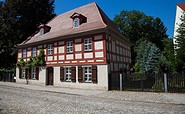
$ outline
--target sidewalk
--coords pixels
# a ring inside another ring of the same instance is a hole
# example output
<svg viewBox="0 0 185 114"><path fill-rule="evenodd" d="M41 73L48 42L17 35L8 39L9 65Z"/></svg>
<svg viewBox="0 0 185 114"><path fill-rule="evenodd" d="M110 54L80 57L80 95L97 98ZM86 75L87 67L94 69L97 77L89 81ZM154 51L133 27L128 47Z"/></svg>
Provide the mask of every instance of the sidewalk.
<svg viewBox="0 0 185 114"><path fill-rule="evenodd" d="M65 94L69 94L85 96L90 96L97 97L114 100L135 101L138 102L161 103L167 104L170 103L170 104L185 105L185 94L171 93L163 93L145 92L139 92L121 91L109 91L93 90L75 89L69 88L65 88L50 86L43 86L31 85L21 84L6 82L0 82L0 87L3 86L7 86L21 88L27 89L40 91L53 92Z"/></svg>

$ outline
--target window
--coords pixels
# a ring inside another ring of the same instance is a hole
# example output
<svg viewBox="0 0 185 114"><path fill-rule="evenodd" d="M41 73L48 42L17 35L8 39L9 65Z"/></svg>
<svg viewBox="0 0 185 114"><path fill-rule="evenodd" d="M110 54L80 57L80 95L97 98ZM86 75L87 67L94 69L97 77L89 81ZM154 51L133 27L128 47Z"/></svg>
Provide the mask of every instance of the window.
<svg viewBox="0 0 185 114"><path fill-rule="evenodd" d="M32 50L32 57L36 57L36 53L37 51L35 46Z"/></svg>
<svg viewBox="0 0 185 114"><path fill-rule="evenodd" d="M65 81L71 81L71 68L70 67L66 67L65 70Z"/></svg>
<svg viewBox="0 0 185 114"><path fill-rule="evenodd" d="M92 50L92 39L90 38L86 39L84 39L84 49L85 51L89 51Z"/></svg>
<svg viewBox="0 0 185 114"><path fill-rule="evenodd" d="M67 44L66 49L67 53L69 53L73 52L73 42L71 41L69 42L67 42L66 46Z"/></svg>
<svg viewBox="0 0 185 114"><path fill-rule="evenodd" d="M36 79L36 68L34 66L32 69L32 79Z"/></svg>
<svg viewBox="0 0 185 114"><path fill-rule="evenodd" d="M44 28L41 28L40 31L40 35L43 35L44 33Z"/></svg>
<svg viewBox="0 0 185 114"><path fill-rule="evenodd" d="M92 82L92 68L90 67L84 67L83 70L84 74L83 72L84 76L84 82Z"/></svg>
<svg viewBox="0 0 185 114"><path fill-rule="evenodd" d="M53 45L51 44L49 45L48 46L48 55L52 55L53 53Z"/></svg>
<svg viewBox="0 0 185 114"><path fill-rule="evenodd" d="M26 58L26 49L24 49L22 55L23 58Z"/></svg>
<svg viewBox="0 0 185 114"><path fill-rule="evenodd" d="M79 18L75 18L74 21L74 25L73 26L74 28L79 26Z"/></svg>
<svg viewBox="0 0 185 114"><path fill-rule="evenodd" d="M26 74L26 72L25 68L22 68L22 78L25 78Z"/></svg>

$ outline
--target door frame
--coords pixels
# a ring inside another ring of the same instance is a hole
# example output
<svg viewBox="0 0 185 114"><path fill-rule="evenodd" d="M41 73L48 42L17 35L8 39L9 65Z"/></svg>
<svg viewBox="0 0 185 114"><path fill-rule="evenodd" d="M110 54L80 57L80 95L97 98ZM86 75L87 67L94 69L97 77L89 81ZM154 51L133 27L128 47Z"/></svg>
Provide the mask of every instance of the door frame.
<svg viewBox="0 0 185 114"><path fill-rule="evenodd" d="M52 67L47 67L46 70L46 85L53 85L54 81L54 68ZM51 71L52 75L52 76L51 78L49 75ZM50 81L52 77L52 80L52 84Z"/></svg>

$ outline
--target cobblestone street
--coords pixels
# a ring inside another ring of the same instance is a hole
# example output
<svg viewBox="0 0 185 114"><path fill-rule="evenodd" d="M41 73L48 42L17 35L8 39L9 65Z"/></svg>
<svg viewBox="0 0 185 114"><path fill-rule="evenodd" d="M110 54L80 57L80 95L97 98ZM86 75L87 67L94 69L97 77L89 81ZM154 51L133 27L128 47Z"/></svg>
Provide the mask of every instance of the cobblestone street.
<svg viewBox="0 0 185 114"><path fill-rule="evenodd" d="M164 113L168 114L170 113L181 114L185 114L185 104L181 102L173 102L172 100L160 95L156 93L141 93L144 97L137 97L140 99L134 98L136 99L132 98L132 94L138 94L136 93L111 91L113 92L99 92L92 94L75 94L63 92L51 91L42 90L28 89L26 88L9 86L0 84L0 114L61 114L65 113L74 114L98 113L102 114L102 113L106 114L111 113L125 113L123 114L132 113ZM156 99L156 102L151 101L148 99ZM152 94L156 95L157 97L152 98ZM180 95L184 97L184 94ZM158 96L162 96L159 99ZM141 98L146 98L145 100Z"/></svg>

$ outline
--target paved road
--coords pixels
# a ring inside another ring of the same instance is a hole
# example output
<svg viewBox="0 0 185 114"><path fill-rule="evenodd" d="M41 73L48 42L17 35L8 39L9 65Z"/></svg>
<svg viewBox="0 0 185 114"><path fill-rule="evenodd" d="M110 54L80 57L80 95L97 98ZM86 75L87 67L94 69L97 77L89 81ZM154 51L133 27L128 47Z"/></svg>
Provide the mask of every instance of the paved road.
<svg viewBox="0 0 185 114"><path fill-rule="evenodd" d="M128 96L132 97L130 93L126 96L126 93L123 94L119 92L103 92L95 94L90 95L86 95L74 94L50 91L50 92L43 90L25 89L27 88L13 87L4 85L0 85L0 114L61 114L65 113L70 114L79 114L77 113L83 114L90 113L107 114L112 113L117 114L124 113L122 114L133 113L138 113L136 114L145 113L149 113L153 114L158 113L170 114L168 113L175 114L185 114L185 104L181 104L171 102L170 100L163 103L164 102L149 102L151 101L129 99ZM147 100L147 96L145 96L146 98ZM145 95L144 93L143 96Z"/></svg>

